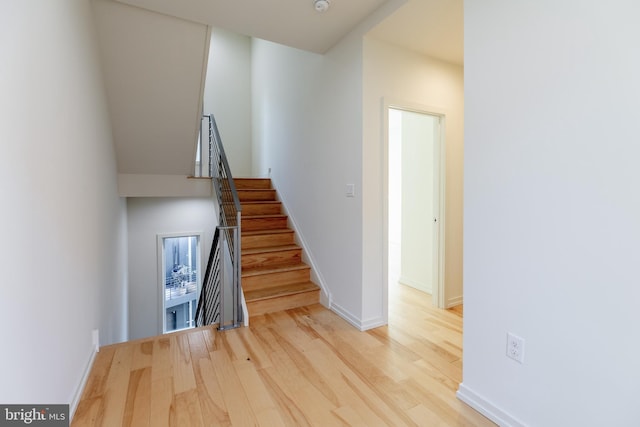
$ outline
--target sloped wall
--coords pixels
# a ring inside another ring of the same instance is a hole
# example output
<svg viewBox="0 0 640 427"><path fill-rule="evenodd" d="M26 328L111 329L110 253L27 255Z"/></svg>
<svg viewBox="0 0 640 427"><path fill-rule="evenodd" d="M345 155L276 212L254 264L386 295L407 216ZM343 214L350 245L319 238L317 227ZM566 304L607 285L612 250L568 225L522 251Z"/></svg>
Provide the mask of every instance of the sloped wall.
<svg viewBox="0 0 640 427"><path fill-rule="evenodd" d="M100 49L113 128L119 174L178 175L193 175L196 144L200 120L209 38L208 30L205 25L192 22L112 1L92 0L100 42Z"/></svg>

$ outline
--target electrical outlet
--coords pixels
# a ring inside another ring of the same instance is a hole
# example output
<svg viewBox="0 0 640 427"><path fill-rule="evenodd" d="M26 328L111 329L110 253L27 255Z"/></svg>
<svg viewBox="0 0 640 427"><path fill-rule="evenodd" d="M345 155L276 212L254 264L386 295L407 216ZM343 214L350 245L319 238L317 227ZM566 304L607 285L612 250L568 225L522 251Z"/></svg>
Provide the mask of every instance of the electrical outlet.
<svg viewBox="0 0 640 427"><path fill-rule="evenodd" d="M523 363L524 357L524 346L525 342L523 338L517 336L511 333L507 333L507 345L506 356L520 363Z"/></svg>

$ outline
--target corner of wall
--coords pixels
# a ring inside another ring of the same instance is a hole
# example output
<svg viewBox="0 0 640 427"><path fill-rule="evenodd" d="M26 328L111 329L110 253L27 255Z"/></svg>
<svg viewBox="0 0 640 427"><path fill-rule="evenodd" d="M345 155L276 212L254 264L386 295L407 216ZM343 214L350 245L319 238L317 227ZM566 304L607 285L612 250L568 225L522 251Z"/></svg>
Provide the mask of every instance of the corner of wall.
<svg viewBox="0 0 640 427"><path fill-rule="evenodd" d="M526 427L526 425L502 410L481 396L477 394L463 383L461 383L456 394L457 398L485 416L500 426L505 427Z"/></svg>
<svg viewBox="0 0 640 427"><path fill-rule="evenodd" d="M450 308L463 304L463 296L457 296L455 297L447 298L445 305L445 308Z"/></svg>
<svg viewBox="0 0 640 427"><path fill-rule="evenodd" d="M72 397L70 402L69 413L69 424L72 421L80 401L88 380L91 371L97 354L96 347L92 346L89 357L81 378L80 382L77 387Z"/></svg>
<svg viewBox="0 0 640 427"><path fill-rule="evenodd" d="M334 302L333 301L329 308L349 323L360 331L364 331L378 327L386 325L387 323L385 319L381 317L371 318L367 320L363 320L359 318L340 305Z"/></svg>

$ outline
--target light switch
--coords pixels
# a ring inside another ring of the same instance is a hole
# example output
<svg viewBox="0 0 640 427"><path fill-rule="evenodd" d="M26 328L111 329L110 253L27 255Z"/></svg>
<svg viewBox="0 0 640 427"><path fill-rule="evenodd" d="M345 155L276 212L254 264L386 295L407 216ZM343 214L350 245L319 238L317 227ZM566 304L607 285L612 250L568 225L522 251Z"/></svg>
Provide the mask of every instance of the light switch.
<svg viewBox="0 0 640 427"><path fill-rule="evenodd" d="M353 184L347 184L346 187L346 196L349 197L355 197L355 185Z"/></svg>

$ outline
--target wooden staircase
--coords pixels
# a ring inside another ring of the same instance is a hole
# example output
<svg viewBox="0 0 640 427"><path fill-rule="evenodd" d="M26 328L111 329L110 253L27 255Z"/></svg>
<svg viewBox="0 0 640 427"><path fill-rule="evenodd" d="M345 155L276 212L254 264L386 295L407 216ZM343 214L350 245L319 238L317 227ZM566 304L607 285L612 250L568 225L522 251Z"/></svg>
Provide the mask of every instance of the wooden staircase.
<svg viewBox="0 0 640 427"><path fill-rule="evenodd" d="M241 238L241 252L242 286L250 317L257 315L318 303L320 288L310 280L310 267L302 261L302 248L295 243L294 231L288 227L287 216L282 213L282 205L277 199L276 190L272 188L270 179L246 178L234 178L242 209Z"/></svg>

